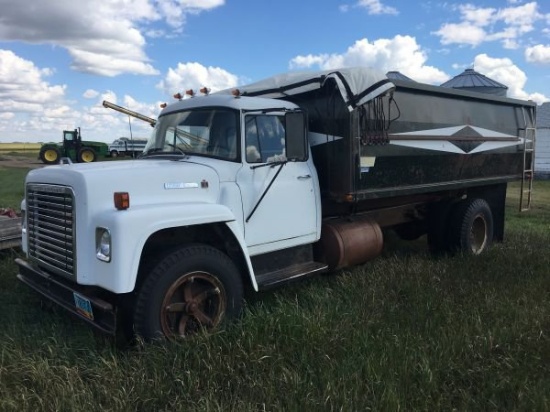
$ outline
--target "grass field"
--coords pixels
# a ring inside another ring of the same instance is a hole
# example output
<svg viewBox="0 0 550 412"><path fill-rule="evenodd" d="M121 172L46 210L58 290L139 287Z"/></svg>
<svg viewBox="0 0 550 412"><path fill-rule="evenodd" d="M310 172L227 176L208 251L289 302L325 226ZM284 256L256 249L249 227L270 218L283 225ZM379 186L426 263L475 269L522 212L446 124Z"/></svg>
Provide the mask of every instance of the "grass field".
<svg viewBox="0 0 550 412"><path fill-rule="evenodd" d="M0 258L0 411L314 411L329 410L358 411L371 410L550 411L550 182L536 182L533 211L522 214L517 213L517 185L510 189L505 242L494 246L485 256L433 258L426 251L425 239L407 243L391 237L380 258L357 268L317 278L248 299L244 317L214 334L172 343L141 345L122 352L107 339L94 334L87 326L58 309L42 304L37 295L16 281L17 270L13 260L19 252L5 251ZM0 189L10 179L13 188L2 189L1 196L18 206L23 176L0 170Z"/></svg>

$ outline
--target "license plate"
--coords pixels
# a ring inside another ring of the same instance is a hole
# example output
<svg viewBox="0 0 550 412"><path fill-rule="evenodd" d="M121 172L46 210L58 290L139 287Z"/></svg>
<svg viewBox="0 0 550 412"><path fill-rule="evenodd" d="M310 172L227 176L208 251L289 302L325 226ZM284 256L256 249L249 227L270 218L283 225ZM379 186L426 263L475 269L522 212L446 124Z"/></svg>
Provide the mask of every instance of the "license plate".
<svg viewBox="0 0 550 412"><path fill-rule="evenodd" d="M76 293L73 293L74 298L75 306L78 312L79 313L87 318L92 320L94 319L92 307L90 300L87 299L83 297Z"/></svg>

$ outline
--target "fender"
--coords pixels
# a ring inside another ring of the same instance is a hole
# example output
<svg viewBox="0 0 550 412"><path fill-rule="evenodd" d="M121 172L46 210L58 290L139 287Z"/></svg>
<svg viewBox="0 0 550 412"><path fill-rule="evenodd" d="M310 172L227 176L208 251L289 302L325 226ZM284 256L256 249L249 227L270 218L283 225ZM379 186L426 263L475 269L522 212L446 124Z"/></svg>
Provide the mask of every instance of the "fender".
<svg viewBox="0 0 550 412"><path fill-rule="evenodd" d="M93 284L117 293L128 293L134 289L138 272L141 254L148 239L157 232L164 229L205 224L224 222L234 235L244 256L253 288L257 290L252 266L242 231L232 211L224 205L200 202L195 203L135 206L123 211L111 211L99 215L95 220L94 235L96 227L107 228L111 233L111 246L113 255L112 262L101 262L95 258L95 242L92 246L94 253L92 254L94 262L90 265L79 265L79 283L88 284L94 279ZM78 248L84 256L78 261L82 262L91 255L82 248ZM125 272L129 276L115 276ZM89 268L90 272L84 272Z"/></svg>

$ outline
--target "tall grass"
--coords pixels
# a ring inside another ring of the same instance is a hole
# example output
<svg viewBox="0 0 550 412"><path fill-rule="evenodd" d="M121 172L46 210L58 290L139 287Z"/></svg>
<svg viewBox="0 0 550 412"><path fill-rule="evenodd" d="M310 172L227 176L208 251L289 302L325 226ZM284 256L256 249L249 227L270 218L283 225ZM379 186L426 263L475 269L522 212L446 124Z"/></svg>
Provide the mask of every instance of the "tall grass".
<svg viewBox="0 0 550 412"><path fill-rule="evenodd" d="M506 239L481 257L432 258L425 250L425 239L407 243L392 238L380 258L357 268L321 277L249 298L244 316L211 336L200 335L190 340L159 344L139 345L129 350L118 351L109 339L94 334L87 326L58 309L42 304L37 296L14 279L17 271L12 259L18 254L11 250L0 255L0 382L0 411L136 411L421 410L550 410L550 234L547 225L550 220L550 204L540 201L550 198L550 183L536 182L536 205L530 213L517 214L517 199L510 198Z"/></svg>

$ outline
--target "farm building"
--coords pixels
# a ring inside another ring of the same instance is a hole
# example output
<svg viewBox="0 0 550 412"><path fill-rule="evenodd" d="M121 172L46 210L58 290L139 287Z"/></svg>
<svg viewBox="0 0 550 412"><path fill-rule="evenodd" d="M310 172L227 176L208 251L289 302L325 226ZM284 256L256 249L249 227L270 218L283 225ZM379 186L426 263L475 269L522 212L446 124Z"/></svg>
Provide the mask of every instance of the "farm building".
<svg viewBox="0 0 550 412"><path fill-rule="evenodd" d="M537 108L536 122L537 128L536 135L535 158L535 173L536 177L545 178L550 178L550 102L546 102Z"/></svg>
<svg viewBox="0 0 550 412"><path fill-rule="evenodd" d="M472 69L466 69L464 72L444 83L440 86L469 91L491 94L499 96L506 96L508 87L479 73Z"/></svg>
<svg viewBox="0 0 550 412"><path fill-rule="evenodd" d="M401 80L414 82L414 80L401 73L398 71L388 71L386 74L387 77L391 80Z"/></svg>

